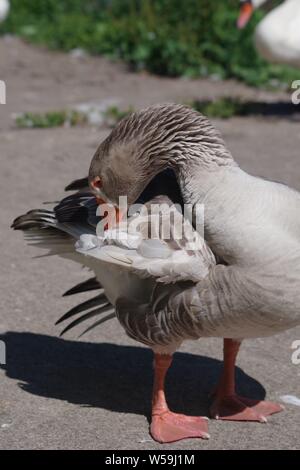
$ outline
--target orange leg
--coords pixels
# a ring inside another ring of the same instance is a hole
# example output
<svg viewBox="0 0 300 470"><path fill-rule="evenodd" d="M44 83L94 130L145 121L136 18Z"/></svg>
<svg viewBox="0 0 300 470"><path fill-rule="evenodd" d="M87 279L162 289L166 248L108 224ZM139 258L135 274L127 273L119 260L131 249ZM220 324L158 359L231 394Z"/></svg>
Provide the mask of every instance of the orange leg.
<svg viewBox="0 0 300 470"><path fill-rule="evenodd" d="M214 400L209 412L213 418L217 419L241 421L250 421L267 422L266 416L282 411L284 408L283 406L272 402L249 399L244 397L238 396L235 391L235 365L236 359L241 343L238 341L230 339L224 339L224 363L223 372L220 381L214 394Z"/></svg>
<svg viewBox="0 0 300 470"><path fill-rule="evenodd" d="M154 363L154 380L152 404L152 420L150 428L150 432L153 439L161 443L165 443L177 441L188 438L209 438L208 429L208 419L204 417L195 417L174 413L169 410L166 400L164 391L166 374L172 362L172 356L166 355L155 354Z"/></svg>

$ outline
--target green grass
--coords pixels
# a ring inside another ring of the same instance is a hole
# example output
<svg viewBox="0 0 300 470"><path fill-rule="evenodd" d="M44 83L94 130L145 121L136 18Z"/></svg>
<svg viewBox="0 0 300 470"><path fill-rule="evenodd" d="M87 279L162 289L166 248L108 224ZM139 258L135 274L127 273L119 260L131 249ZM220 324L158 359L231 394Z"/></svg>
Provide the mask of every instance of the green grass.
<svg viewBox="0 0 300 470"><path fill-rule="evenodd" d="M38 128L50 128L66 126L71 127L86 125L90 123L89 118L89 112L83 112L75 110L59 110L42 113L29 112L23 113L16 117L15 122L17 127L25 129ZM113 127L124 117L133 112L133 108L121 109L116 106L110 106L103 112L99 113L99 126L101 123L108 127Z"/></svg>
<svg viewBox="0 0 300 470"><path fill-rule="evenodd" d="M210 118L228 119L237 116L274 116L274 117L295 115L300 113L300 107L287 102L277 103L271 103L244 101L239 98L228 97L224 96L212 101L206 100L201 101L197 100L186 102L186 104ZM19 128L49 128L65 126L72 127L86 125L90 124L88 113L80 112L74 110L55 111L43 113L23 113L16 118L16 126ZM101 124L107 127L112 128L122 119L135 110L132 106L126 109L121 109L117 106L111 106L105 111L101 113L102 119Z"/></svg>
<svg viewBox="0 0 300 470"><path fill-rule="evenodd" d="M253 46L253 31L262 14L258 11L247 28L242 31L236 29L239 0L67 0L11 0L12 8L7 21L0 27L3 33L10 32L21 36L34 43L46 45L51 48L68 51L78 47L83 48L93 54L103 54L113 59L123 59L135 70L146 70L160 75L198 77L213 76L220 79L235 78L254 86L268 86L278 82L288 84L299 76L299 72L287 67L270 65L259 57Z"/></svg>
<svg viewBox="0 0 300 470"><path fill-rule="evenodd" d="M122 110L117 106L110 106L103 114L104 119L106 124L110 127L114 127L119 121L134 111L133 107L130 107L124 110Z"/></svg>
<svg viewBox="0 0 300 470"><path fill-rule="evenodd" d="M218 99L213 101L195 101L188 104L192 107L206 116L212 118L216 118L227 119L231 117L236 116L245 115L247 110L244 103L237 99L229 97L222 97Z"/></svg>
<svg viewBox="0 0 300 470"><path fill-rule="evenodd" d="M73 127L76 126L86 124L87 120L86 116L82 113L76 111L70 110L72 111L55 111L43 113L34 113L30 112L19 115L16 119L16 126L19 128L50 128L64 126L64 125Z"/></svg>

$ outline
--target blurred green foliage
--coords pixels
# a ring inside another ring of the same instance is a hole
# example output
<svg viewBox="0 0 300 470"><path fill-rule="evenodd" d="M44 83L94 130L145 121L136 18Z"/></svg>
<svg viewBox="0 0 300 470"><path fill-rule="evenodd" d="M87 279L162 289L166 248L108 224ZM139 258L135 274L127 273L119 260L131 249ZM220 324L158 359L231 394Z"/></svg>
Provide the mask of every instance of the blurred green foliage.
<svg viewBox="0 0 300 470"><path fill-rule="evenodd" d="M253 45L253 31L263 13L257 12L248 26L240 32L236 27L239 0L67 0L11 0L11 12L6 22L0 26L2 32L11 32L22 36L33 42L68 51L74 48L83 48L93 54L103 54L112 58L123 59L136 70L145 70L162 75L177 76L212 76L217 79L236 78L254 86L287 84L296 77L295 71L287 67L268 64L258 56Z"/></svg>
<svg viewBox="0 0 300 470"><path fill-rule="evenodd" d="M134 108L132 106L124 110L119 108L118 106L114 105L115 106L110 106L105 112L104 110L103 116L105 124L109 126L109 127L113 127L120 121L125 117L133 112L134 112Z"/></svg>
<svg viewBox="0 0 300 470"><path fill-rule="evenodd" d="M89 111L80 111L72 109L67 110L58 110L41 113L31 112L26 112L17 116L15 120L16 126L23 129L40 128L49 128L65 126L72 127L85 125L91 123ZM112 128L123 118L134 111L133 106L126 109L121 109L117 106L109 106L105 111L99 112L99 119L98 123L93 125L104 125Z"/></svg>
<svg viewBox="0 0 300 470"><path fill-rule="evenodd" d="M84 114L74 110L68 111L62 110L64 111L54 111L43 113L34 113L30 112L19 115L16 119L16 126L19 128L50 128L64 126L64 125L72 127L82 125L87 123L87 119Z"/></svg>
<svg viewBox="0 0 300 470"><path fill-rule="evenodd" d="M247 115L247 104L245 104L236 98L228 97L222 97L212 101L195 101L188 103L190 106L203 114L208 117L226 119L230 118L234 116L238 116Z"/></svg>

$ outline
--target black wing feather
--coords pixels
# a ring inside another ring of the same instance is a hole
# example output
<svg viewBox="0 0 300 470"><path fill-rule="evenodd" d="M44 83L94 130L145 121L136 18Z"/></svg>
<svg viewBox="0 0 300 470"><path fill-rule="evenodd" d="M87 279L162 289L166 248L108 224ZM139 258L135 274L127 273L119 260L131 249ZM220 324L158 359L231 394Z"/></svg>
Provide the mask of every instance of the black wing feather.
<svg viewBox="0 0 300 470"><path fill-rule="evenodd" d="M60 336L62 336L68 331L74 327L87 320L95 316L101 315L101 314L109 312L112 312L113 309L112 309L111 305L107 304L104 306L100 307L85 314L78 318L72 322L66 327L63 330L60 334Z"/></svg>
<svg viewBox="0 0 300 470"><path fill-rule="evenodd" d="M80 283L68 290L63 294L63 297L74 295L76 294L100 289L102 287L96 277L94 277Z"/></svg>
<svg viewBox="0 0 300 470"><path fill-rule="evenodd" d="M78 305L74 307L67 312L60 318L56 321L56 325L77 314L89 309L100 305L109 304L109 303L104 293L101 293L101 294Z"/></svg>
<svg viewBox="0 0 300 470"><path fill-rule="evenodd" d="M83 178L77 179L73 181L68 185L65 187L65 191L77 191L88 188L89 186L88 181L88 177Z"/></svg>

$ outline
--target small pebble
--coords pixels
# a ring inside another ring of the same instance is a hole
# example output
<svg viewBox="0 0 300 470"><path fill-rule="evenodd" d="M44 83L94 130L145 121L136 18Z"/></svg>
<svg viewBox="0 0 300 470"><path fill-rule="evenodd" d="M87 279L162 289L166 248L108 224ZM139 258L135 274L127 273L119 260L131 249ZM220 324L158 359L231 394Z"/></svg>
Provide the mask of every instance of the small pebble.
<svg viewBox="0 0 300 470"><path fill-rule="evenodd" d="M283 395L285 396L281 396L280 398L284 403L291 404L296 406L300 406L300 399L295 396L291 395Z"/></svg>

